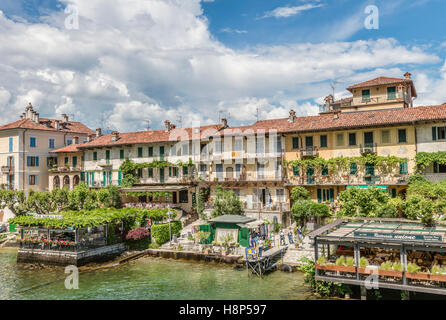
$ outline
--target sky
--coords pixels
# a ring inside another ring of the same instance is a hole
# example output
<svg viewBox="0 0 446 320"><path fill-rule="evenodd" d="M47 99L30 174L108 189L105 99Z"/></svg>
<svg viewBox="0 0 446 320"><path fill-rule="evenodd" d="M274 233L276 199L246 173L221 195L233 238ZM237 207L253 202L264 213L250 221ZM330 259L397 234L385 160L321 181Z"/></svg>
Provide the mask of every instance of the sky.
<svg viewBox="0 0 446 320"><path fill-rule="evenodd" d="M337 98L349 96L345 88L352 84L381 76L402 77L406 71L411 72L418 94L415 106L446 103L446 29L443 25L446 1L436 0L169 0L0 0L0 124L16 121L30 101L42 117L59 118L64 113L94 129L98 127L123 132L144 130L149 122L152 129L162 128L165 119L185 128L198 121L203 125L216 123L225 116L230 126L251 124L257 120L286 117L291 108L299 115L316 115L323 98L334 91Z"/></svg>

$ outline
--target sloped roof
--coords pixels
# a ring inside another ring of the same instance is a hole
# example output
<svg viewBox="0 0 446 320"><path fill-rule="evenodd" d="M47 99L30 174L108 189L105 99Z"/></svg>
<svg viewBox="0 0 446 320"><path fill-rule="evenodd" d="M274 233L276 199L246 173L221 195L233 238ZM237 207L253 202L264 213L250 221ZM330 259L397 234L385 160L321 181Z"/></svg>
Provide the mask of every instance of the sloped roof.
<svg viewBox="0 0 446 320"><path fill-rule="evenodd" d="M413 82L411 79L401 78L383 77L383 76L374 79L355 84L348 87L347 86L347 90L352 91L353 89L364 88L383 85L398 84L407 84L411 85L412 95L412 96L416 97L417 95Z"/></svg>
<svg viewBox="0 0 446 320"><path fill-rule="evenodd" d="M209 222L226 223L234 223L236 224L243 223L243 224L254 221L257 219L241 215L224 215L208 220Z"/></svg>
<svg viewBox="0 0 446 320"><path fill-rule="evenodd" d="M0 130L15 129L27 129L49 131L54 131L70 133L93 134L94 132L90 129L80 122L70 121L63 125L61 122L60 126L60 130L56 130L55 125L55 119L40 118L38 124L30 119L23 119L1 126L0 125Z"/></svg>
<svg viewBox="0 0 446 320"><path fill-rule="evenodd" d="M77 152L81 152L81 151L78 147L81 145L79 144L71 144L71 145L51 151L49 152L54 153L62 153Z"/></svg>
<svg viewBox="0 0 446 320"><path fill-rule="evenodd" d="M265 120L259 121L253 124L253 128L276 129L278 133L338 130L350 128L371 127L376 126L406 124L418 121L423 121L446 120L446 103L438 106L428 106L409 108L405 108L381 110L338 113L338 118L336 119L333 113L326 113L315 116L296 117L294 122L289 122L288 118L269 120Z"/></svg>

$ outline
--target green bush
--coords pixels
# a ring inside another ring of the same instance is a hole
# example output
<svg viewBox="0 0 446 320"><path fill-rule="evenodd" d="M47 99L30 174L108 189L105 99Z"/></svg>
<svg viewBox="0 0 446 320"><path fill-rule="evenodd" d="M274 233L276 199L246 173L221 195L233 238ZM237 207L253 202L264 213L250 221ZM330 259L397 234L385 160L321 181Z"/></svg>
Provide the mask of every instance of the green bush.
<svg viewBox="0 0 446 320"><path fill-rule="evenodd" d="M152 233L152 237L156 242L158 244L163 244L169 240L169 223L164 223L162 224L158 224L152 225L151 229ZM182 228L182 222L180 221L173 221L170 223L171 225L171 233L172 237L175 234L179 235Z"/></svg>
<svg viewBox="0 0 446 320"><path fill-rule="evenodd" d="M293 201L293 202L301 200L310 200L309 193L307 189L303 187L299 186L295 186L297 187L293 187L293 188L291 191L290 197Z"/></svg>

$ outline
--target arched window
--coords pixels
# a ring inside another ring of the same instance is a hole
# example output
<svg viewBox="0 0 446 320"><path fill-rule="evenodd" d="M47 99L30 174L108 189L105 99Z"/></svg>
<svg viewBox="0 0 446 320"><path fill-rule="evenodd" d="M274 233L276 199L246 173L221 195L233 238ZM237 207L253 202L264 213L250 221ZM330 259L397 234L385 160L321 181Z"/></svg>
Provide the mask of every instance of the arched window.
<svg viewBox="0 0 446 320"><path fill-rule="evenodd" d="M65 189L65 187L69 188L70 184L70 179L68 175L66 175L65 177L64 175L63 182L63 186Z"/></svg>
<svg viewBox="0 0 446 320"><path fill-rule="evenodd" d="M59 176L55 176L53 179L53 189L57 189L60 188L60 180Z"/></svg>
<svg viewBox="0 0 446 320"><path fill-rule="evenodd" d="M77 175L76 174L73 178L73 187L75 187L79 184L80 180L80 177Z"/></svg>

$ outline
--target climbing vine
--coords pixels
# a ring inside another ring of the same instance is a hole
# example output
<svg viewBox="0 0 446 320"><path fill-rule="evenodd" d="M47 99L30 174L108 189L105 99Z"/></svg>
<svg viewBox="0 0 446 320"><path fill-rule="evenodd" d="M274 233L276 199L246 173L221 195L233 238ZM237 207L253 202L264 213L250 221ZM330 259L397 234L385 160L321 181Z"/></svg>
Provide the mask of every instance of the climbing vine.
<svg viewBox="0 0 446 320"><path fill-rule="evenodd" d="M446 152L442 151L438 152L434 152L432 153L424 152L420 152L416 154L415 160L418 169L424 169L429 166L435 162L442 165L446 165Z"/></svg>
<svg viewBox="0 0 446 320"><path fill-rule="evenodd" d="M147 196L155 198L162 197L166 197L170 196L170 193L166 192L125 192L126 196L136 197L143 196Z"/></svg>

